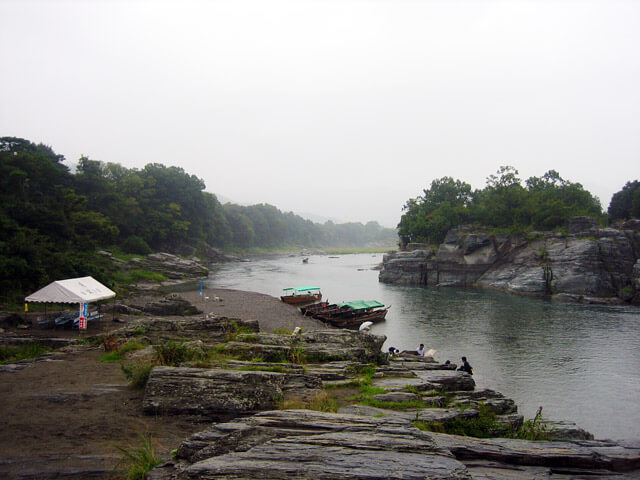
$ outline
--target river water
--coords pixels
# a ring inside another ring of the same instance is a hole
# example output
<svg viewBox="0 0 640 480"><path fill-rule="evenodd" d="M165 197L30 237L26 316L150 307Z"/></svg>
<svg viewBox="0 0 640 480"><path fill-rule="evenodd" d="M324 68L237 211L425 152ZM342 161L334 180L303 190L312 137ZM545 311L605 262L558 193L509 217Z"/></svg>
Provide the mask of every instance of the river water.
<svg viewBox="0 0 640 480"><path fill-rule="evenodd" d="M212 271L208 280L208 286L254 291L279 297L283 288L293 286L319 286L328 301L377 300L391 307L385 321L374 325L371 333L387 335L385 348L414 349L421 343L437 350L435 360L459 363L460 356L466 355L474 370L475 388L492 388L515 400L524 418L532 418L540 405L546 418L573 421L599 438L640 439L640 308L580 305L474 289L387 285L378 282L378 272L372 269L382 262L382 254L353 254L333 256L313 255L305 265L299 256L258 259L247 262L225 264Z"/></svg>

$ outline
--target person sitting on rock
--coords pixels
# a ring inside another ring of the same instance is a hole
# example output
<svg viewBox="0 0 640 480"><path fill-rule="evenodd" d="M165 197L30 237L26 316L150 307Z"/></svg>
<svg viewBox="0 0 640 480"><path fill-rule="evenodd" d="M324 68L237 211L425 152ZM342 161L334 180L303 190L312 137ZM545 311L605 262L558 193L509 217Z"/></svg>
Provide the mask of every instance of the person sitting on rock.
<svg viewBox="0 0 640 480"><path fill-rule="evenodd" d="M416 351L417 354L421 356L423 356L425 355L425 351L424 344L421 343Z"/></svg>
<svg viewBox="0 0 640 480"><path fill-rule="evenodd" d="M461 357L462 361L462 365L458 368L458 371L463 371L469 374L469 375L473 375L473 369L469 363L468 364L467 357L463 356Z"/></svg>

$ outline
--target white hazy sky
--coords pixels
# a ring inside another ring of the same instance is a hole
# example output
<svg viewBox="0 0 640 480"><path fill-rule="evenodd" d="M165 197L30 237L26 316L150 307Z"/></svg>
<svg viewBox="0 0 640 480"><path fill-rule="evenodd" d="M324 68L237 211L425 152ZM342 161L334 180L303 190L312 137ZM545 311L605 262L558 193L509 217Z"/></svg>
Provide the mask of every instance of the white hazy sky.
<svg viewBox="0 0 640 480"><path fill-rule="evenodd" d="M270 203L284 211L309 212L346 221L376 221L395 227L407 199L418 196L437 177L452 176L480 189L500 165L515 165L523 179L554 169L600 198L605 210L612 195L628 181L640 178L640 1L484 0L291 0L224 1L0 0L0 136L16 136L49 145L71 163L83 156L138 168L152 162L180 166L204 180L209 191L241 203Z"/></svg>

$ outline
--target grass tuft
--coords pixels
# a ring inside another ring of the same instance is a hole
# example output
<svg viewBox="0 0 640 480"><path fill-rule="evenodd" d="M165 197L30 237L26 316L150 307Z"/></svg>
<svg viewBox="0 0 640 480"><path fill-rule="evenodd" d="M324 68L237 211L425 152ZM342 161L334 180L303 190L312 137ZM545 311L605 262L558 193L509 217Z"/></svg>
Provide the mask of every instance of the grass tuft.
<svg viewBox="0 0 640 480"><path fill-rule="evenodd" d="M149 472L154 468L162 463L160 457L157 455L155 443L150 436L144 436L140 435L140 445L118 446L116 447L123 455L116 468L123 468L124 478L127 480L144 480Z"/></svg>
<svg viewBox="0 0 640 480"><path fill-rule="evenodd" d="M145 361L140 361L129 364L121 364L121 369L129 381L129 385L134 388L142 389L146 386L150 373L154 366L153 362Z"/></svg>

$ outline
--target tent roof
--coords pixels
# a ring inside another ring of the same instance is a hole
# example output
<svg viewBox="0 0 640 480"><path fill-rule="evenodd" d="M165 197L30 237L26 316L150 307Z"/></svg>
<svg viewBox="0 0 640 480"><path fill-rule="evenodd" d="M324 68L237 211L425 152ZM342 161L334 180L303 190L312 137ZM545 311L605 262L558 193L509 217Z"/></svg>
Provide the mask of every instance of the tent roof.
<svg viewBox="0 0 640 480"><path fill-rule="evenodd" d="M70 303L93 302L113 297L117 294L91 277L84 277L55 281L43 288L25 298L25 302L64 303Z"/></svg>

